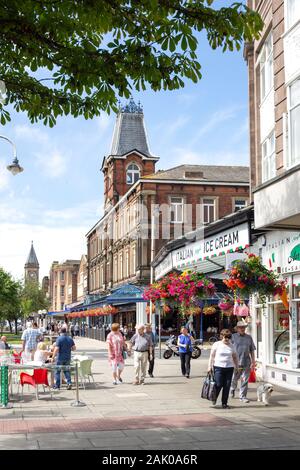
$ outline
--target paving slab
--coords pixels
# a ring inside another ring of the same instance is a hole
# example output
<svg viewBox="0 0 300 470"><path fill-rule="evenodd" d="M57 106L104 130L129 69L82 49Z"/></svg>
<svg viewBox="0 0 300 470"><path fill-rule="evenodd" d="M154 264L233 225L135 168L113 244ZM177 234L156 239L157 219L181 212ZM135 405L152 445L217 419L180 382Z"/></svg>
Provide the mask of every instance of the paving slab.
<svg viewBox="0 0 300 470"><path fill-rule="evenodd" d="M145 444L145 441L138 437L129 437L126 436L122 437L118 437L117 439L117 443L110 438L106 437L100 438L91 438L90 441L92 443L93 447L106 449L110 449L113 445L114 444L118 446L123 446L130 447L133 449L137 447L135 446L141 446Z"/></svg>
<svg viewBox="0 0 300 470"><path fill-rule="evenodd" d="M51 449L55 446L54 448L57 449L69 450L80 449L82 450L87 449L92 447L92 446L91 442L87 439L80 439L72 438L74 439L67 438L63 439L61 438L60 440L54 443L55 442L50 441L47 439L38 439L39 448L42 450Z"/></svg>
<svg viewBox="0 0 300 470"><path fill-rule="evenodd" d="M213 407L209 401L200 398L200 391L206 371L209 351L204 351L201 358L192 362L192 378L188 381L180 376L180 361L174 357L168 361L156 358L154 379L147 378L145 386L137 387L132 385L133 375L133 359L128 360L122 377L124 381L123 385L113 386L111 372L107 359L106 344L93 340L78 338L76 342L78 350L90 354L95 359L92 366L96 384L87 384L86 389L79 388L80 400L86 403L86 408L72 408L70 404L75 398L75 391L70 392L63 388L51 399L41 393L42 400L37 401L33 393L26 393L24 402L17 401L14 395L12 402L14 409L0 411L0 448L10 445L18 446L22 444L42 448L69 448L71 441L76 449L86 448L91 449L164 449L168 450L214 449L218 448L231 449L300 448L300 394L275 387L270 406L265 407L256 402L256 384L250 384L248 395L251 401L248 405L241 404L238 399L228 401L232 409L224 410L219 406Z"/></svg>

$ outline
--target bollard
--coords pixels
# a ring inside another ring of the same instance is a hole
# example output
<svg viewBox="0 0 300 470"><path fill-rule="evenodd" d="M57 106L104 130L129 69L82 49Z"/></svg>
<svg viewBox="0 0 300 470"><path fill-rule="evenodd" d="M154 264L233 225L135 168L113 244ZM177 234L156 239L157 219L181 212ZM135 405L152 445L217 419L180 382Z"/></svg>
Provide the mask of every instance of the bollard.
<svg viewBox="0 0 300 470"><path fill-rule="evenodd" d="M76 359L75 373L76 391L76 400L72 402L71 401L71 406L78 407L82 407L87 405L85 403L80 401L79 398L79 392L78 375L78 362Z"/></svg>
<svg viewBox="0 0 300 470"><path fill-rule="evenodd" d="M1 408L12 408L12 405L8 403L8 384L8 366L6 365L7 366L2 365L1 368Z"/></svg>

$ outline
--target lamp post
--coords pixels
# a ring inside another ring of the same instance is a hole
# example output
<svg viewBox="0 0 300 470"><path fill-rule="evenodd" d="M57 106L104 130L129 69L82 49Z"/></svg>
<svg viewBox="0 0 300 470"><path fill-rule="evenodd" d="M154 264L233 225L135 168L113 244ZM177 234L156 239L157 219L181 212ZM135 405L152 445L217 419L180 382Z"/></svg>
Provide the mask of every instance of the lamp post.
<svg viewBox="0 0 300 470"><path fill-rule="evenodd" d="M10 143L13 148L13 159L12 164L11 164L7 166L7 170L11 172L14 175L16 175L22 172L23 172L23 168L19 165L19 162L17 158L16 146L15 145L11 140L6 137L2 135L0 135L0 138L5 140Z"/></svg>

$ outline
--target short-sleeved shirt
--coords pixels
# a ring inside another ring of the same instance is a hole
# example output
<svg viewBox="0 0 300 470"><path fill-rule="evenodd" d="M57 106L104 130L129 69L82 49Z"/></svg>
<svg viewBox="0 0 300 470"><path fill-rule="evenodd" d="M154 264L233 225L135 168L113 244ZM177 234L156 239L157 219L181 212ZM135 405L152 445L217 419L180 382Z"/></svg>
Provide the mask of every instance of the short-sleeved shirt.
<svg viewBox="0 0 300 470"><path fill-rule="evenodd" d="M235 347L232 343L226 344L222 342L224 341L218 341L213 344L211 352L215 351L214 366L218 367L227 368L235 367L235 365L233 359L233 353L236 353Z"/></svg>
<svg viewBox="0 0 300 470"><path fill-rule="evenodd" d="M70 361L71 359L71 352L72 348L75 344L72 338L65 333L59 336L56 341L56 345L59 349L58 356L58 361Z"/></svg>
<svg viewBox="0 0 300 470"><path fill-rule="evenodd" d="M238 357L239 361L239 365L243 367L249 367L251 364L251 358L250 353L256 350L256 349L255 345L251 336L247 334L241 335L238 333L236 333L232 335L232 343L234 344Z"/></svg>
<svg viewBox="0 0 300 470"><path fill-rule="evenodd" d="M42 334L40 330L35 328L27 328L23 333L21 338L22 342L24 339L25 343L25 349L30 351L32 350L36 350L38 341Z"/></svg>
<svg viewBox="0 0 300 470"><path fill-rule="evenodd" d="M151 336L147 334L141 335L137 333L133 335L130 341L133 345L133 349L138 352L144 352L149 351L150 347L152 347L152 341Z"/></svg>
<svg viewBox="0 0 300 470"><path fill-rule="evenodd" d="M182 353L192 352L192 346L191 337L190 335L186 335L182 334L178 336L179 343L184 344L187 346L185 347L179 346L179 352Z"/></svg>

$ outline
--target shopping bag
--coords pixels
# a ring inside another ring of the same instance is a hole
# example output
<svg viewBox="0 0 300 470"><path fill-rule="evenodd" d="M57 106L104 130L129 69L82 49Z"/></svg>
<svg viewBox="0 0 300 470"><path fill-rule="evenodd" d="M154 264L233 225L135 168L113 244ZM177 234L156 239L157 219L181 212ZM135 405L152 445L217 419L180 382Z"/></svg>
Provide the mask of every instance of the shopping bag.
<svg viewBox="0 0 300 470"><path fill-rule="evenodd" d="M201 394L201 398L206 399L210 401L216 401L216 383L213 374L209 371L203 383Z"/></svg>
<svg viewBox="0 0 300 470"><path fill-rule="evenodd" d="M256 374L255 369L251 369L249 379L249 383L255 383L256 381Z"/></svg>

